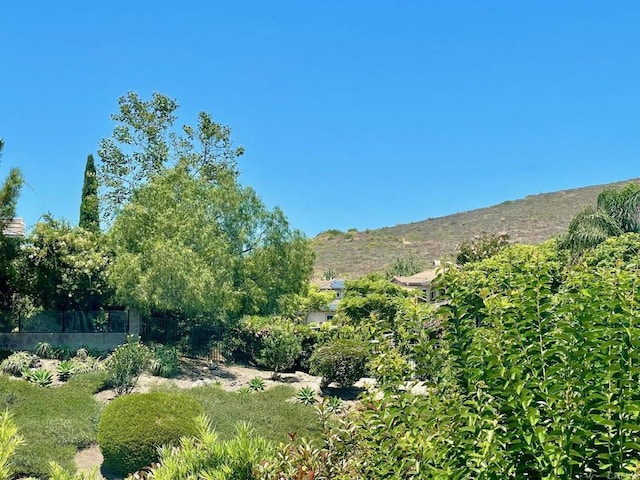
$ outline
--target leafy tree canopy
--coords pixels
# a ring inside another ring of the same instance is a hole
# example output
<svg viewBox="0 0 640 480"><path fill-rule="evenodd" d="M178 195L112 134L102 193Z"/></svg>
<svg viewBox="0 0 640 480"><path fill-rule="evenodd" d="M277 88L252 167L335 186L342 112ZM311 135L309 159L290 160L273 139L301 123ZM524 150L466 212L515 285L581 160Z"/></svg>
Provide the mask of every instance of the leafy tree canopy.
<svg viewBox="0 0 640 480"><path fill-rule="evenodd" d="M174 166L181 166L190 176L214 183L222 176L238 176L236 161L244 152L242 147L234 148L230 139L231 132L230 128L215 122L207 112L199 112L197 126L184 125L178 132L174 127L178 102L157 92L147 101L141 99L137 93L130 92L119 98L119 112L111 116L116 123L111 137L101 140L98 153L102 162L99 171L102 188L101 202L107 219L112 220L118 210L124 206L137 188Z"/></svg>
<svg viewBox="0 0 640 480"><path fill-rule="evenodd" d="M509 245L510 237L508 233L496 233L482 232L471 239L463 241L457 246L456 257L456 262L460 265L464 265L468 263L480 261L490 257L496 254L505 247Z"/></svg>
<svg viewBox="0 0 640 480"><path fill-rule="evenodd" d="M98 308L109 300L111 292L106 277L106 271L110 261L110 255L105 249L99 235L84 229L71 227L67 222L55 220L47 215L44 220L38 223L27 238L24 250L24 275L26 279L27 292L34 300L35 304L46 309L75 309L88 310Z"/></svg>
<svg viewBox="0 0 640 480"><path fill-rule="evenodd" d="M287 221L280 210L268 211L252 189L241 187L234 179L228 178L216 184L194 178L183 168L177 167L167 171L139 189L117 217L110 232L110 240L116 255L110 270L110 278L116 288L118 299L124 304L134 306L144 311L172 312L190 314L213 312L234 316L244 313L271 313L277 309L278 299L281 295L304 292L312 269L313 256L302 234L289 229Z"/></svg>
<svg viewBox="0 0 640 480"><path fill-rule="evenodd" d="M238 184L236 160L244 150L232 146L229 127L214 122L208 113L200 112L196 127L185 125L179 132L174 129L178 105L176 101L157 93L147 102L134 93L130 93L119 99L120 111L111 117L117 122L112 136L100 143L102 194L107 215L114 219L109 237L116 256L109 273L120 302L148 312L165 312L188 314L213 314L217 317L228 318L243 314L276 313L280 296L305 293L313 262L313 256L302 234L289 228L286 218L280 209L268 210L253 190Z"/></svg>

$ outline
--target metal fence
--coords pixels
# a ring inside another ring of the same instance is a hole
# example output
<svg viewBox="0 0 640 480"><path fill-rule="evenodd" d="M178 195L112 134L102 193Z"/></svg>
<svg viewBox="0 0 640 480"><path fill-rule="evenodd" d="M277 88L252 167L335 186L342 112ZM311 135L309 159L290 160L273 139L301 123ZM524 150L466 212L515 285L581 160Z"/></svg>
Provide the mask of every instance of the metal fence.
<svg viewBox="0 0 640 480"><path fill-rule="evenodd" d="M153 342L168 345L178 345L184 353L197 358L206 358L218 362L224 361L221 346L225 330L223 326L203 324L193 321L187 321L181 318L173 316L142 316L141 321L140 336L144 342Z"/></svg>

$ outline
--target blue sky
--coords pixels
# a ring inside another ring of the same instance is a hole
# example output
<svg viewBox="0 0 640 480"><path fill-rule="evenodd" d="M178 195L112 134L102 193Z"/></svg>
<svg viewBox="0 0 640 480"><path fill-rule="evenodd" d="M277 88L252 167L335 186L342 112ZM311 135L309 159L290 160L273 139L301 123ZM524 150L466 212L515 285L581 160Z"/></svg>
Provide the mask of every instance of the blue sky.
<svg viewBox="0 0 640 480"><path fill-rule="evenodd" d="M45 211L77 223L84 164L88 153L96 153L99 140L110 135L118 97L132 90L146 98L156 90L179 101L179 123L194 123L197 111L208 110L216 121L232 126L234 142L247 150L240 162L242 184L251 185L269 206L281 206L293 226L312 236L326 229L375 228L411 222L490 205L538 193L639 177L637 166L640 152L640 37L637 24L640 2L546 1L276 1L235 1L5 2L0 19L0 134L7 142L0 168L1 179L13 165L21 168L26 180L17 211L31 227Z"/></svg>

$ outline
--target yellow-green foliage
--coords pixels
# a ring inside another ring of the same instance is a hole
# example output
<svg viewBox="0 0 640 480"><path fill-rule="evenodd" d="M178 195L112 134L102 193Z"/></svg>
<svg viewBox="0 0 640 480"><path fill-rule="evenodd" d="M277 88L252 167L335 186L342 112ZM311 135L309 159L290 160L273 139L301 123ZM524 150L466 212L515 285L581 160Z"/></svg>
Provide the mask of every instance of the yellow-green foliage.
<svg viewBox="0 0 640 480"><path fill-rule="evenodd" d="M9 411L6 410L0 414L0 480L8 480L12 478L13 472L12 457L16 449L24 443L23 438L18 433L18 429Z"/></svg>
<svg viewBox="0 0 640 480"><path fill-rule="evenodd" d="M203 408L197 401L187 395L162 392L155 392L146 394L132 394L117 398L105 407L98 426L97 438L104 457L104 468L119 474L132 473L158 460L157 448L163 445L177 445L181 437L195 434L194 418L203 413Z"/></svg>
<svg viewBox="0 0 640 480"><path fill-rule="evenodd" d="M203 478L221 480L250 480L254 478L253 471L258 464L271 456L272 447L268 441L255 435L247 424L238 425L235 437L229 440L221 440L215 432L209 420L204 416L199 416L196 420L196 435L192 437L183 437L178 448L163 447L160 451L160 465L151 469L152 478L156 480L184 480L196 478Z"/></svg>

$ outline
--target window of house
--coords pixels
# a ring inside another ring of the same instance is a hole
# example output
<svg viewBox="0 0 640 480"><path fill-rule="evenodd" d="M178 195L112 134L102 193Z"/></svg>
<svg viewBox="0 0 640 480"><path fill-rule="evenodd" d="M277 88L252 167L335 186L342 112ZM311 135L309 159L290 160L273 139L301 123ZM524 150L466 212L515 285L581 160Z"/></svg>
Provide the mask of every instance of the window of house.
<svg viewBox="0 0 640 480"><path fill-rule="evenodd" d="M331 321L334 317L334 315L327 314L325 317L325 321Z"/></svg>

